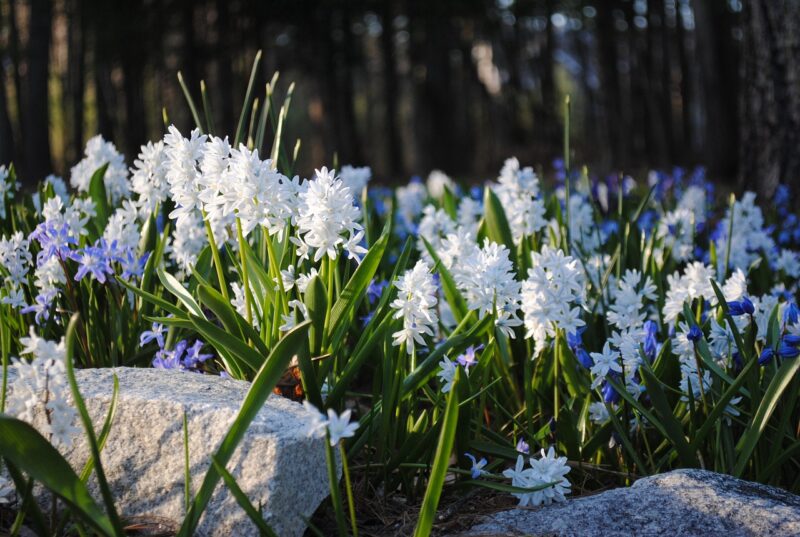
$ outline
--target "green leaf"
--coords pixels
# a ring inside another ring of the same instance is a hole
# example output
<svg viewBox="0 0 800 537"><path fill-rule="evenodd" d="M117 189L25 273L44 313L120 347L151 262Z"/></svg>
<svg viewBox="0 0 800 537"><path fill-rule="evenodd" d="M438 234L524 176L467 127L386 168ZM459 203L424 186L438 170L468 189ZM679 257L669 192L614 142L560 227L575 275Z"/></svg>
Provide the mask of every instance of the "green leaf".
<svg viewBox="0 0 800 537"><path fill-rule="evenodd" d="M243 340L250 341L262 355L266 356L269 353L267 348L256 331L224 298L217 290L208 285L200 285L198 288L198 294L201 301L204 304L219 318L225 328L233 335L237 335Z"/></svg>
<svg viewBox="0 0 800 537"><path fill-rule="evenodd" d="M640 351L642 355L642 365L641 370L649 396L655 410L659 417L668 438L675 448L683 465L693 467L698 465L697 457L686 439L686 436L680 423L676 418L659 381L648 363L644 353Z"/></svg>
<svg viewBox="0 0 800 537"><path fill-rule="evenodd" d="M162 265L157 268L157 274L164 287L174 295L187 309L193 315L205 318L202 310L195 300L191 295L175 277L165 271Z"/></svg>
<svg viewBox="0 0 800 537"><path fill-rule="evenodd" d="M226 468L217 461L216 457L212 456L211 461L213 467L220 475L225 484L231 492L237 502L243 509L250 519L256 526L261 534L270 537L277 537L277 535L265 522L261 514L252 504L245 493L241 489L233 476L228 472Z"/></svg>
<svg viewBox="0 0 800 537"><path fill-rule="evenodd" d="M430 535L438 505L448 470L449 462L455 440L459 412L457 383L461 372L457 371L453 381L453 388L448 395L446 408L442 420L441 430L427 487L418 519L414 534L415 537L426 537Z"/></svg>
<svg viewBox="0 0 800 537"><path fill-rule="evenodd" d="M95 204L96 217L93 219L99 235L102 235L110 215L110 210L104 182L104 177L108 167L108 162L96 170L90 179L89 190L90 197Z"/></svg>
<svg viewBox="0 0 800 537"><path fill-rule="evenodd" d="M235 358L240 365L242 364L246 365L254 371L258 371L264 361L264 356L250 347L243 341L233 336L223 329L210 322L204 318L193 315L190 315L190 319L198 333L220 353L226 353Z"/></svg>
<svg viewBox="0 0 800 537"><path fill-rule="evenodd" d="M253 381L237 416L221 443L214 457L218 464L225 465L229 462L236 448L243 438L249 426L263 406L294 355L299 352L308 352L304 348L310 321L304 321L286 334L278 343L264 362ZM194 534L202 513L206 508L221 476L212 466L206 474L200 489L186 516L178 534L181 537L189 537Z"/></svg>
<svg viewBox="0 0 800 537"><path fill-rule="evenodd" d="M165 300L150 293L140 289L117 276L117 282L121 285L146 301L163 309L179 318L186 318L186 313L175 305L170 303Z"/></svg>
<svg viewBox="0 0 800 537"><path fill-rule="evenodd" d="M800 359L786 359L772 379L748 427L740 439L736 447L737 454L737 461L733 471L734 476L741 477L753 451L766 427L769 420L777 406L783 393L800 367Z"/></svg>
<svg viewBox="0 0 800 537"><path fill-rule="evenodd" d="M461 293L458 289L451 273L441 261L435 250L425 238L420 235L426 248L435 264L435 268L439 273L445 298L450 306L455 318L457 322L461 322L468 310L467 304Z"/></svg>
<svg viewBox="0 0 800 537"><path fill-rule="evenodd" d="M308 283L304 298L304 302L308 311L308 318L311 322L311 326L309 331L312 355L317 355L321 353L324 329L324 325L327 308L327 289L319 276L314 276Z"/></svg>
<svg viewBox="0 0 800 537"><path fill-rule="evenodd" d="M486 226L486 233L488 238L496 243L505 245L509 250L509 256L516 267L517 263L515 257L516 250L508 221L502 205L499 199L491 188L485 188L484 197L484 206L485 210L484 219Z"/></svg>
<svg viewBox="0 0 800 537"><path fill-rule="evenodd" d="M66 350L65 363L66 372L74 404L77 409L82 422L87 440L90 448L91 458L94 462L94 470L107 513L116 535L124 534L121 521L117 513L114 503L114 499L107 482L104 470L101 463L99 446L92 422L77 384L74 371L73 350L75 346L76 335L80 321L79 314L74 312L67 327L65 346ZM115 384L118 384L114 375Z"/></svg>
<svg viewBox="0 0 800 537"><path fill-rule="evenodd" d="M110 519L94 501L85 485L58 451L29 424L0 413L0 455L16 467L26 473L64 501L76 515L102 535L118 535Z"/></svg>
<svg viewBox="0 0 800 537"><path fill-rule="evenodd" d="M330 334L336 335L343 323L348 322L350 315L357 307L379 266L389 240L389 226L388 222L375 244L371 246L368 252L340 294L331 311L329 325ZM335 338L334 341L340 340L342 338Z"/></svg>

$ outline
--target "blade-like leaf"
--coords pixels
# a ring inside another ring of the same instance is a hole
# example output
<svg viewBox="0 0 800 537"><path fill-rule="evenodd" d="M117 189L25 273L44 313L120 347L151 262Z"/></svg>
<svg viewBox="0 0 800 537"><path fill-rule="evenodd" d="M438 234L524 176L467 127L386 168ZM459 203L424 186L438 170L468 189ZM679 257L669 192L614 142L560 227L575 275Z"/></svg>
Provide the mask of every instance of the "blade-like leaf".
<svg viewBox="0 0 800 537"><path fill-rule="evenodd" d="M277 344L258 372L244 400L237 416L214 456L218 463L224 466L228 463L239 443L243 438L248 427L261 409L294 355L308 350L301 348L306 342L309 321L304 321L286 334ZM201 516L222 476L212 467L206 474L200 489L179 531L179 537L188 537L193 535Z"/></svg>

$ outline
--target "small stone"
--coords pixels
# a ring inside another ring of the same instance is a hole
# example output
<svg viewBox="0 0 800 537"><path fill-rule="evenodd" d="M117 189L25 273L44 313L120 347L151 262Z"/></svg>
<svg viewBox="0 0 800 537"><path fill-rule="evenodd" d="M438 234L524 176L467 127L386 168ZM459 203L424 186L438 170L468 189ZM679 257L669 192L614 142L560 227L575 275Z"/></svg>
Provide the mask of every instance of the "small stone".
<svg viewBox="0 0 800 537"><path fill-rule="evenodd" d="M748 536L800 536L800 497L777 488L741 480L730 476L702 470L684 469L638 480L631 487L615 489L594 495L572 499L563 503L535 508L518 508L497 513L462 535L475 537L514 536L604 537L651 536L743 537Z"/></svg>
<svg viewBox="0 0 800 537"><path fill-rule="evenodd" d="M233 422L249 387L247 382L179 371L130 368L77 370L75 376L98 435L111 401L114 372L119 378L118 406L110 434L100 457L120 515L132 517L163 517L180 525L185 515L183 413L187 416L192 493L196 494L210 465L210 458ZM278 535L299 537L305 532L306 522L329 493L324 438L308 436L310 417L301 405L279 396L271 395L252 423L226 467L256 508L261 507L265 520ZM256 528L221 480L199 524L197 535L259 535ZM88 446L82 434L65 454L78 473L89 456ZM95 483L90 485L95 497L100 497Z"/></svg>

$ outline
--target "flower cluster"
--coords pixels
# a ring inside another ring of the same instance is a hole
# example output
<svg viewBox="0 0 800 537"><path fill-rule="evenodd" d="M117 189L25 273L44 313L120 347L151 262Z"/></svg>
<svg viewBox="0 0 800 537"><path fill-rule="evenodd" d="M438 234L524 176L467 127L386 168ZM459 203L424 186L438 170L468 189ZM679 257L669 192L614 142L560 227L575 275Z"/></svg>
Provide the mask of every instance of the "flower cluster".
<svg viewBox="0 0 800 537"><path fill-rule="evenodd" d="M31 327L29 336L20 339L23 348L19 354L30 356L31 360L13 358L11 367L16 374L6 406L7 413L34 425L55 444L69 447L79 430L75 425L77 412L69 402L69 388L66 376L65 355L65 348L63 339L58 343L40 338Z"/></svg>
<svg viewBox="0 0 800 537"><path fill-rule="evenodd" d="M525 457L518 455L515 467L507 469L502 474L512 480L512 486L524 488L532 488L548 486L537 491L513 493L519 500L519 505L523 507L530 506L548 505L552 503L565 501L565 495L570 493L571 484L565 477L570 470L566 457L556 457L554 449L552 446L546 451L542 448L540 458L528 457L529 467L525 467Z"/></svg>

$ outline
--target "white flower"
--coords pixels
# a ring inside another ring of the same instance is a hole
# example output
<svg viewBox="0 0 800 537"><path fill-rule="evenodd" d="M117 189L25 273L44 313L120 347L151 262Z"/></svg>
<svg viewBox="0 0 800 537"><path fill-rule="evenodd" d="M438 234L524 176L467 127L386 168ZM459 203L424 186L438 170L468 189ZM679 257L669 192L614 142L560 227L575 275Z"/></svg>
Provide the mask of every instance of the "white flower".
<svg viewBox="0 0 800 537"><path fill-rule="evenodd" d="M794 251L783 249L778 257L775 261L775 268L784 272L788 276L792 278L796 278L800 277L800 256Z"/></svg>
<svg viewBox="0 0 800 537"><path fill-rule="evenodd" d="M518 316L521 283L516 280L513 267L509 257L509 251L506 247L485 239L483 249L474 248L469 255L463 256L459 261L460 268L457 272L456 283L462 291L469 310L477 310L481 317L492 314L496 306L497 312L497 325L509 337L514 338L513 328L522 324Z"/></svg>
<svg viewBox="0 0 800 537"><path fill-rule="evenodd" d="M362 191L366 188L368 183L372 177L372 173L371 168L367 166L363 167L354 167L350 165L344 165L340 171L340 178L344 185L350 189L350 190L357 199L360 199Z"/></svg>
<svg viewBox="0 0 800 537"><path fill-rule="evenodd" d="M10 480L4 476L0 474L0 505L8 504L11 500L10 499L13 494L15 490Z"/></svg>
<svg viewBox="0 0 800 537"><path fill-rule="evenodd" d="M315 436L318 432L327 428L331 447L336 446L342 439L353 437L359 426L358 422L350 423L351 415L351 409L346 409L340 416L332 409L327 409L327 419L310 401L304 400L303 405L309 414L311 418L308 430L309 435Z"/></svg>
<svg viewBox="0 0 800 537"><path fill-rule="evenodd" d="M6 412L35 426L54 443L68 447L79 430L74 424L78 413L67 401L69 394L65 365L65 347L63 338L58 343L38 337L31 326L29 336L19 339L22 346L21 355L31 355L31 361L14 358L11 366L17 373L6 407Z"/></svg>
<svg viewBox="0 0 800 537"><path fill-rule="evenodd" d="M493 188L505 211L515 242L519 243L524 236L532 234L546 226L544 201L538 199L539 191L539 180L531 167L520 168L519 161L515 158L509 158L505 162L498 179L498 183Z"/></svg>
<svg viewBox="0 0 800 537"><path fill-rule="evenodd" d="M171 197L175 204L175 209L168 215L172 219L177 219L177 226L186 226L186 220L196 217L195 212L203 207L199 198L201 185L198 161L202 155L207 136L200 133L199 129L192 130L188 139L183 137L179 130L172 124L168 129L168 133L164 137L166 164L166 178L169 185Z"/></svg>
<svg viewBox="0 0 800 537"><path fill-rule="evenodd" d="M330 446L336 446L341 439L353 437L359 426L359 422L350 423L351 413L350 409L345 410L341 415L337 415L335 411L329 408L327 411L328 418L327 423L328 433L330 437Z"/></svg>
<svg viewBox="0 0 800 537"><path fill-rule="evenodd" d="M593 365L591 368L591 372L594 377L592 384L592 388L597 388L605 377L611 372L622 373L622 367L618 360L620 356L618 352L612 350L608 341L605 341L602 353L593 352L589 354L593 360Z"/></svg>
<svg viewBox="0 0 800 537"><path fill-rule="evenodd" d="M427 205L423 211L423 216L419 224L417 246L418 251L422 254L422 258L431 263L431 257L425 245L425 240L429 243L434 251L438 253L441 249L444 238L456 231L456 223L450 217L444 209L438 209L432 205Z"/></svg>
<svg viewBox="0 0 800 537"><path fill-rule="evenodd" d="M423 211L424 203L427 196L427 191L424 185L419 182L410 182L407 186L399 187L395 194L397 202L400 221L407 233L414 232L416 220Z"/></svg>
<svg viewBox="0 0 800 537"><path fill-rule="evenodd" d="M62 177L51 174L45 178L45 185L48 185L52 186L54 194L58 197L66 204L69 200L69 195L66 184Z"/></svg>
<svg viewBox="0 0 800 537"><path fill-rule="evenodd" d="M193 268L200 253L207 244L207 235L200 215L195 210L178 219L172 234L172 240L170 250L170 256L180 269L185 273L189 273Z"/></svg>
<svg viewBox="0 0 800 537"><path fill-rule="evenodd" d="M580 309L576 306L583 302L584 286L584 278L577 260L545 245L540 253L532 252L532 267L528 271L528 279L522 283L521 305L524 316L524 321L527 332L525 337L533 337L536 344L536 355L544 349L547 337L555 335L556 329L561 328L567 333L573 333L586 323L580 318Z"/></svg>
<svg viewBox="0 0 800 537"><path fill-rule="evenodd" d="M141 239L141 233L139 225L137 221L138 209L132 202L126 199L121 207L117 208L108 220L106 227L103 234L103 238L110 244L116 243L116 247L118 251L136 251L138 244Z"/></svg>
<svg viewBox="0 0 800 537"><path fill-rule="evenodd" d="M764 228L764 221L762 211L755 203L756 194L752 192L746 192L741 200L735 202L733 208L733 226L730 244L730 267L737 268L747 271L752 263L761 257L760 251L770 252L774 249L775 244L769 233ZM724 266L728 244L731 210L730 206L720 224L720 234L715 243L718 254L718 263L720 267Z"/></svg>
<svg viewBox="0 0 800 537"><path fill-rule="evenodd" d="M565 501L565 495L570 493L571 485L565 476L570 470L566 457L556 457L554 448L550 447L548 451L541 450L541 459L530 458L530 468L524 468L525 464L523 456L518 454L515 468L504 470L503 475L512 480L512 486L524 488L533 488L552 483L553 485L538 491L511 494L520 500L519 506L535 506Z"/></svg>
<svg viewBox="0 0 800 537"><path fill-rule="evenodd" d="M642 274L636 270L627 270L619 283L618 288L612 291L612 296L614 303L610 306L607 315L608 322L623 330L642 324L647 319L644 310L644 300L655 301L657 288L648 276L642 283Z"/></svg>
<svg viewBox="0 0 800 537"><path fill-rule="evenodd" d="M550 483L555 483L554 485L534 493L533 504L538 505L542 504L548 505L554 501L559 502L565 501L565 495L570 493L571 483L564 477L570 471L566 457L556 457L554 448L551 446L546 453L544 449L541 450L541 457L539 460L531 458L530 463L533 470L534 476L541 484Z"/></svg>
<svg viewBox="0 0 800 537"><path fill-rule="evenodd" d="M317 269L312 267L308 273L298 275L295 282L297 286L298 292L305 293L308 285L313 278L319 275Z"/></svg>
<svg viewBox="0 0 800 537"><path fill-rule="evenodd" d="M92 177L97 170L105 164L109 164L104 176L104 183L106 192L113 205L130 194L130 184L128 178L128 170L125 164L123 155L119 153L113 143L105 140L101 135L96 135L87 142L84 153L85 157L71 169L70 184L80 192L87 192L89 188Z"/></svg>
<svg viewBox="0 0 800 537"><path fill-rule="evenodd" d="M439 170L432 170L428 176L426 184L430 196L436 199L441 199L444 195L446 188L455 194L456 186L452 179L443 172Z"/></svg>
<svg viewBox="0 0 800 537"><path fill-rule="evenodd" d="M595 423L603 423L607 421L610 417L607 406L601 402L594 402L589 405L590 420Z"/></svg>
<svg viewBox="0 0 800 537"><path fill-rule="evenodd" d="M306 183L305 188L299 195L299 204L297 222L297 237L291 237L295 244L305 244L310 249L314 249L314 262L319 261L325 254L331 259L336 259L340 249L345 248L350 256L360 261L358 256L367 252L364 248L353 242L353 239L359 240L363 233L363 228L358 222L361 213L355 205L352 192L335 176L335 172L324 167L320 170L316 170L316 178Z"/></svg>
<svg viewBox="0 0 800 537"><path fill-rule="evenodd" d="M453 383L457 370L458 366L456 362L445 357L439 363L440 369L437 373L437 375L443 384L441 389L442 393L447 393L452 389Z"/></svg>
<svg viewBox="0 0 800 537"><path fill-rule="evenodd" d="M4 235L0 240L0 265L9 273L8 280L15 285L20 285L26 282L27 275L32 262L32 255L29 250L30 245L29 240L25 238L22 232L19 231L7 238Z"/></svg>
<svg viewBox="0 0 800 537"><path fill-rule="evenodd" d="M429 266L421 260L416 263L414 268L406 271L393 285L398 289L398 297L391 303L391 307L397 310L393 318L403 318L403 328L393 334L393 345L400 345L405 343L408 355L414 351L415 345L426 346L423 335L433 336L433 329L437 325L438 318L435 308L437 303L436 288Z"/></svg>
<svg viewBox="0 0 800 537"><path fill-rule="evenodd" d="M464 228L474 234L477 234L478 226L479 221L483 214L483 206L481 202L468 197L465 197L460 200L457 211L457 222L459 226Z"/></svg>
<svg viewBox="0 0 800 537"><path fill-rule="evenodd" d="M5 203L6 197L10 198L14 198L14 191L18 189L20 185L18 182L13 182L8 180L10 173L5 165L0 165L0 218L5 219L6 217L6 207Z"/></svg>
<svg viewBox="0 0 800 537"><path fill-rule="evenodd" d="M288 306L293 309L287 314L283 314L281 315L283 323L279 328L280 331L288 331L294 328L298 323L297 317L299 316L303 319L307 318L309 314L306 305L298 300L292 300L288 302Z"/></svg>
<svg viewBox="0 0 800 537"><path fill-rule="evenodd" d="M169 197L169 184L166 178L167 161L164 142L160 140L154 143L149 142L141 147L140 152L131 169L131 190L138 195L137 205L142 212L142 217L146 218L162 203Z"/></svg>

